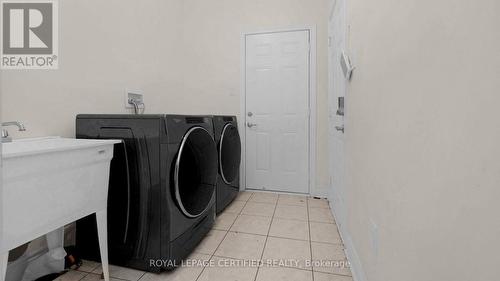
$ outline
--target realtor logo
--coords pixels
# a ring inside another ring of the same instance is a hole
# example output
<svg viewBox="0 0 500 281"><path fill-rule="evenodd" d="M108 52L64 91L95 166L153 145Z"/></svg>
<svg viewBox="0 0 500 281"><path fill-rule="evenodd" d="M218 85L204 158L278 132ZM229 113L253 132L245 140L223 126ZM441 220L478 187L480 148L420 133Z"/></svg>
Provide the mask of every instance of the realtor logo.
<svg viewBox="0 0 500 281"><path fill-rule="evenodd" d="M1 29L2 33L1 52L1 69L58 69L58 17L57 4L56 0L31 1L9 0L3 0L1 4L2 25Z"/></svg>

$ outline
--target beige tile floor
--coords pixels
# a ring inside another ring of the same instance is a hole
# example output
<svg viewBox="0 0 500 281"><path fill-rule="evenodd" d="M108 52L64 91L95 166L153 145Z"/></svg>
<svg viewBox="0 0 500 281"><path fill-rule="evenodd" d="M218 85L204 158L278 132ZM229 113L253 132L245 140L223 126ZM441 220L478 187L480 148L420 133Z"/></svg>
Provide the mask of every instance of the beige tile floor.
<svg viewBox="0 0 500 281"><path fill-rule="evenodd" d="M113 281L285 281L352 281L351 273L346 258L342 241L326 200L300 196L271 193L243 192L217 219L216 223L211 231L198 246L188 260L195 262L190 266L180 267L173 271L160 274L153 274L131 269L114 266L110 266L110 274ZM78 270L70 271L56 280L62 281L99 281L102 270L99 263L86 261Z"/></svg>

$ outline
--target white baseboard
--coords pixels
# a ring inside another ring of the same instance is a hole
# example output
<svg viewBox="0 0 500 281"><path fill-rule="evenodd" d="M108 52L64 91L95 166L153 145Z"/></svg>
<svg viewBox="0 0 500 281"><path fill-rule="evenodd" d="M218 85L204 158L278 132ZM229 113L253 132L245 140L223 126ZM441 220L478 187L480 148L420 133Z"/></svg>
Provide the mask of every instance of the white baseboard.
<svg viewBox="0 0 500 281"><path fill-rule="evenodd" d="M310 195L315 197L326 198L328 197L328 187L318 187L314 188L313 186L310 191Z"/></svg>
<svg viewBox="0 0 500 281"><path fill-rule="evenodd" d="M362 266L361 261L357 253L356 248L346 227L346 222L341 222L337 220L335 208L330 201L330 208L339 228L340 235L344 243L346 255L351 266L351 270L353 277L353 281L368 281L365 274Z"/></svg>

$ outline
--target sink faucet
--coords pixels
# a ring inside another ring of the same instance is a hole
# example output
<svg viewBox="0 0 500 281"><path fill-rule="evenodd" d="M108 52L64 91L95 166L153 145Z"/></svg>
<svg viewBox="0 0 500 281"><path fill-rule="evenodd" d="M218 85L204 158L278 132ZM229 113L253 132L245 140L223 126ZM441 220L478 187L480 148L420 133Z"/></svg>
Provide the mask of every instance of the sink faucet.
<svg viewBox="0 0 500 281"><path fill-rule="evenodd" d="M11 121L9 122L5 122L1 123L2 128L1 133L1 140L3 143L12 141L12 139L9 135L8 131L2 127L13 126L17 126L19 131L26 131L25 125L23 123L16 121Z"/></svg>

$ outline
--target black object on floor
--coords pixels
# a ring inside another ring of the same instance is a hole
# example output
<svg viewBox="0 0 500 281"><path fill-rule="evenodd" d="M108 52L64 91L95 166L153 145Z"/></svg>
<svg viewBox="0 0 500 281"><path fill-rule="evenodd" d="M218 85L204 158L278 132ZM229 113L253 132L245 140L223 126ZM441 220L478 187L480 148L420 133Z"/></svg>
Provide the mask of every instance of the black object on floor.
<svg viewBox="0 0 500 281"><path fill-rule="evenodd" d="M35 280L36 281L51 281L56 279L62 275L66 273L66 271L65 271L61 273L48 274L50 275L43 276Z"/></svg>
<svg viewBox="0 0 500 281"><path fill-rule="evenodd" d="M114 146L114 157L111 163L108 203L108 248L110 263L142 270L156 272L172 269L188 256L211 228L215 219L215 189L217 177L217 151L213 137L213 126L212 117L205 116L157 115L79 115L76 120L77 138L104 139L120 139L124 142ZM100 262L95 217L94 214L77 222L76 246L81 258Z"/></svg>
<svg viewBox="0 0 500 281"><path fill-rule="evenodd" d="M83 262L79 256L79 254L78 254L75 246L68 246L64 248L67 254L65 258L65 269L76 269L80 267L83 263Z"/></svg>

